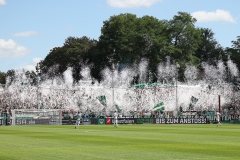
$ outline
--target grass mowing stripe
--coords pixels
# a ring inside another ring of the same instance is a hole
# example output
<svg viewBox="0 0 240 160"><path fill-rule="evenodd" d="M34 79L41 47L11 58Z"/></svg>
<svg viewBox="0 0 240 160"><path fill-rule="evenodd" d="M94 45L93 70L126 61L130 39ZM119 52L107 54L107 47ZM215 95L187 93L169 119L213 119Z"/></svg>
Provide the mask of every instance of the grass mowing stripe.
<svg viewBox="0 0 240 160"><path fill-rule="evenodd" d="M225 124L221 127L216 127L216 125L178 125L162 125L151 124L147 125L120 125L119 128L115 128L111 125L90 125L80 126L78 129L74 129L74 126L47 126L42 125L24 126L0 126L0 134L1 150L0 155L1 159L16 159L20 160L35 159L47 159L52 160L59 159L104 159L108 160L115 159L187 159L238 159L240 156L239 149L240 145L239 130L239 125Z"/></svg>

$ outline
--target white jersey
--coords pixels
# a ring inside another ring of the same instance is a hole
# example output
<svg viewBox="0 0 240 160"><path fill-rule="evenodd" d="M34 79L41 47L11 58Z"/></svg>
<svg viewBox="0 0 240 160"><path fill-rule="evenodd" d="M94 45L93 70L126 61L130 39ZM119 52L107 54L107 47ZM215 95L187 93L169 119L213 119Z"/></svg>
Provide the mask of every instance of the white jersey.
<svg viewBox="0 0 240 160"><path fill-rule="evenodd" d="M76 117L78 119L76 120L81 120L82 114L80 113L78 113Z"/></svg>
<svg viewBox="0 0 240 160"><path fill-rule="evenodd" d="M114 119L117 119L118 115L116 111L114 114Z"/></svg>
<svg viewBox="0 0 240 160"><path fill-rule="evenodd" d="M76 120L75 129L79 127L80 123L81 123L82 113L78 113L76 116Z"/></svg>
<svg viewBox="0 0 240 160"><path fill-rule="evenodd" d="M221 120L220 119L220 115L221 115L218 111L217 114L217 121Z"/></svg>

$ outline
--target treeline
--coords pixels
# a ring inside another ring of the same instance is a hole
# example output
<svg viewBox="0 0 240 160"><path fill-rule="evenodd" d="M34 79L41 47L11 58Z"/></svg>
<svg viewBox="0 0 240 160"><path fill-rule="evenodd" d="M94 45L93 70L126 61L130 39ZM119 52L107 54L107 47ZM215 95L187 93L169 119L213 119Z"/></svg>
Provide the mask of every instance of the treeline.
<svg viewBox="0 0 240 160"><path fill-rule="evenodd" d="M85 36L80 38L76 37L68 37L62 47L56 47L51 50L44 60L39 63L37 67L37 72L43 74L47 73L48 77L46 78L52 78L56 76L62 76L64 71L66 71L68 67L72 67L74 83L82 79L80 72L85 66L89 66L91 71L91 76L99 81L103 78L101 72L104 68L113 66L111 64L118 64L119 68L130 67L134 64L139 64L142 59L146 59L149 63L147 77L151 74L157 75L157 67L160 62L165 62L169 56L170 58L170 63L179 65L179 79L183 81L184 77L183 72L187 65L195 66L200 71L204 69L201 66L202 62L205 62L210 65L217 65L218 60L222 60L225 64L230 58L236 65L240 71L240 36L238 36L236 41L232 41L232 45L231 48L223 48L214 37L214 33L211 29L205 28L199 28L195 26L197 20L189 14L185 12L179 12L170 20L159 20L151 16L145 16L138 18L133 14L129 13L111 16L108 20L104 21L101 30L101 34L98 40L91 39ZM3 77L15 75L13 70L11 70L6 73L0 73L1 84L5 82ZM35 77L37 73L33 72L28 72L31 76ZM152 81L156 81L157 77L153 77Z"/></svg>

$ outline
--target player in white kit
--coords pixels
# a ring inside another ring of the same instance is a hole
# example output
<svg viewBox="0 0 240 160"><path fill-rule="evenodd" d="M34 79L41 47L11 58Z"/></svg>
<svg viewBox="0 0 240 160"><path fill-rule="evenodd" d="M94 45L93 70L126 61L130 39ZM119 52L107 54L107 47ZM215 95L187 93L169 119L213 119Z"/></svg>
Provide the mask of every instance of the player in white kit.
<svg viewBox="0 0 240 160"><path fill-rule="evenodd" d="M221 114L218 112L216 113L217 117L216 119L217 121L217 127L220 126L221 126L220 117Z"/></svg>
<svg viewBox="0 0 240 160"><path fill-rule="evenodd" d="M81 122L82 114L79 110L76 116L76 120L75 129L78 128Z"/></svg>
<svg viewBox="0 0 240 160"><path fill-rule="evenodd" d="M114 119L114 127L116 127L117 129L118 125L118 113L115 111L113 115Z"/></svg>

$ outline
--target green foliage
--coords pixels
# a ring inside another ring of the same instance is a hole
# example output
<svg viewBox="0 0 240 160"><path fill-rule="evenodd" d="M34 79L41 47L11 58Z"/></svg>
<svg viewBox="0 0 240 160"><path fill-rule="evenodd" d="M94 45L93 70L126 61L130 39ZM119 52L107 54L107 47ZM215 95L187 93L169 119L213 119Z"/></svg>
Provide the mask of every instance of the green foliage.
<svg viewBox="0 0 240 160"><path fill-rule="evenodd" d="M130 67L134 64L139 64L143 58L147 60L149 64L148 69L148 75L145 76L152 82L156 82L157 77L152 75L157 75L157 67L160 62L166 61L166 57L171 57L171 63L175 64L179 64L179 76L180 80L184 80L184 70L187 65L194 65L196 68L201 69L201 63L204 62L215 65L218 60L222 60L226 62L229 55L238 66L240 69L239 52L239 36L237 41L232 41L234 47L232 48L223 49L214 38L214 34L209 28L195 28L196 19L192 17L189 13L183 12L177 12L179 13L169 20L159 20L154 17L145 15L145 16L138 18L135 14L128 13L111 16L108 20L104 21L101 30L101 34L98 41L90 39L84 36L80 38L74 37L68 37L62 47L57 47L53 48L44 60L40 64L40 70L44 73L48 73L49 77L60 76L68 67L72 67L74 81L77 82L83 77L80 73L83 67L86 65L90 66L91 72L91 76L101 82L102 77L101 72L106 66L111 68L112 63L117 64L121 67Z"/></svg>
<svg viewBox="0 0 240 160"><path fill-rule="evenodd" d="M199 61L199 57L196 57L195 52L198 48L201 43L200 31L194 26L196 19L192 17L191 16L190 14L183 12L178 12L178 15L175 15L172 20L169 21L169 24L168 33L170 37L170 46L165 50L168 54L170 56L183 67L187 64L189 64L197 66Z"/></svg>
<svg viewBox="0 0 240 160"><path fill-rule="evenodd" d="M200 60L200 62L208 62L209 64L216 65L216 61L223 59L225 57L224 53L225 54L223 49L218 43L214 37L214 33L210 29L206 28L202 28L200 29L201 33L201 39L202 43L201 43L196 51L196 55Z"/></svg>
<svg viewBox="0 0 240 160"><path fill-rule="evenodd" d="M2 72L0 72L0 84L6 84L6 73Z"/></svg>
<svg viewBox="0 0 240 160"><path fill-rule="evenodd" d="M237 40L236 41L232 41L232 48L226 48L226 52L227 52L230 59L234 61L233 62L237 64L239 71L240 69L240 36L237 36Z"/></svg>
<svg viewBox="0 0 240 160"><path fill-rule="evenodd" d="M135 54L138 51L134 50L136 46L138 35L136 31L136 23L137 19L135 15L131 14L121 14L119 15L110 17L109 21L104 21L104 24L101 30L102 33L99 39L99 50L102 52L106 53L107 58L109 59L113 59L115 63L119 61L123 61L126 59L132 62L137 58ZM113 54L114 49L116 54ZM109 66L111 65L110 63Z"/></svg>
<svg viewBox="0 0 240 160"><path fill-rule="evenodd" d="M9 81L8 83L10 84L14 81L15 77L15 70L8 70L6 74L6 78L7 76Z"/></svg>
<svg viewBox="0 0 240 160"><path fill-rule="evenodd" d="M81 77L80 72L83 66L87 63L90 58L89 56L92 49L96 46L97 42L88 38L84 36L84 37L80 38L72 37L68 37L65 41L64 45L61 47L57 47L52 49L45 59L41 62L40 67L41 71L44 73L48 73L49 69L51 71L50 67L54 67L53 72L49 72L51 78L52 77L57 76L62 74L68 67L72 67L73 69L73 76L75 81L77 81L81 79Z"/></svg>
<svg viewBox="0 0 240 160"><path fill-rule="evenodd" d="M161 52L163 49L165 44L167 44L167 39L166 32L167 25L164 21L160 21L154 17L148 16L144 16L141 18L137 18L136 15L131 14L127 13L128 14L121 14L117 16L112 16L109 20L104 22L104 25L102 29L102 33L99 39L100 50L107 53L108 59L112 59L114 61L111 63L116 63L125 64L126 66L130 66L134 63L139 63L142 58L146 58L149 62L150 66L149 67L150 72L155 72L157 64L163 60L166 56ZM115 50L115 54L113 54L113 50ZM110 62L107 66L111 66Z"/></svg>
<svg viewBox="0 0 240 160"><path fill-rule="evenodd" d="M240 49L240 36L237 36L237 40L236 41L232 41L232 48L237 50L238 52Z"/></svg>

